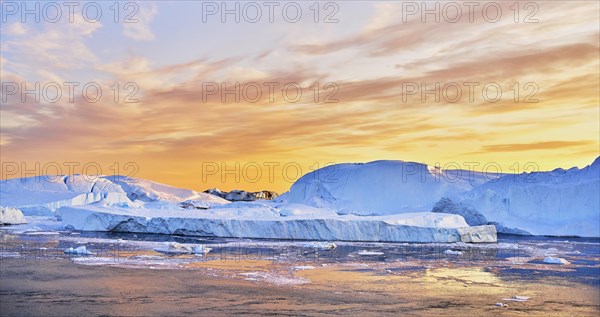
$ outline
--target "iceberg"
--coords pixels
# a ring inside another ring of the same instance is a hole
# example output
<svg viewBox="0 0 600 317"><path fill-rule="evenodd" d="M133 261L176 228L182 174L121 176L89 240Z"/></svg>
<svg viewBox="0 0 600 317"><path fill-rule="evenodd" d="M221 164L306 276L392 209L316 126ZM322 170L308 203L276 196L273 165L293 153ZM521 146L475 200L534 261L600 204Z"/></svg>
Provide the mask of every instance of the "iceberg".
<svg viewBox="0 0 600 317"><path fill-rule="evenodd" d="M230 202L217 196L188 189L184 189L143 179L119 176L106 176L105 179L120 187L127 195L131 201L141 201L146 202L165 201L175 203L186 201L200 201L210 205L215 204L225 204Z"/></svg>
<svg viewBox="0 0 600 317"><path fill-rule="evenodd" d="M329 251L334 250L338 247L337 246L335 243L322 241L314 241L316 242L309 243L305 245L305 247L314 249L318 250Z"/></svg>
<svg viewBox="0 0 600 317"><path fill-rule="evenodd" d="M36 215L52 215L60 208L64 206L75 206L101 202L107 205L114 205L119 204L132 205L134 201L139 201L140 205L160 202L164 204L180 202L187 200L194 201L202 201L204 205L222 204L229 203L225 200L209 194L196 192L192 190L182 189L158 183L140 179L120 176L101 176L71 175L69 176L40 176L25 178L19 178L0 181L0 205L18 208L27 216Z"/></svg>
<svg viewBox="0 0 600 317"><path fill-rule="evenodd" d="M552 264L557 264L561 265L570 264L570 262L562 258L554 257L545 257L543 261L543 263Z"/></svg>
<svg viewBox="0 0 600 317"><path fill-rule="evenodd" d="M369 215L385 215L419 211L430 211L442 197L457 197L461 194L488 180L496 178L500 175L463 170L444 170L421 163L398 161L377 161L368 163L340 164L327 166L304 175L292 185L290 191L279 196L275 201L303 204L321 208L331 208L342 214Z"/></svg>
<svg viewBox="0 0 600 317"><path fill-rule="evenodd" d="M494 225L500 233L565 236L600 237L600 157L586 168L556 169L552 171L516 174L503 174L485 173L462 170L443 170L420 163L397 161L377 161L368 163L332 165L306 174L293 184L289 192L283 194L275 201L310 205L317 208L330 208L341 214L368 215L394 215L420 211L455 214L464 217L469 226Z"/></svg>
<svg viewBox="0 0 600 317"><path fill-rule="evenodd" d="M3 181L0 190L0 203L4 206L21 208L25 214L44 211L59 216L65 228L86 231L106 231L242 238L279 239L322 241L409 242L455 242L478 243L496 242L496 231L506 233L548 235L600 236L600 158L588 167L513 175L483 173L461 170L445 170L419 163L396 161L379 161L362 164L341 164L329 166L304 175L285 193L274 200L230 201L214 195L170 186L145 180L118 176L87 177L79 175L58 177L56 182L42 182L29 178ZM323 244L312 246L317 249L330 249Z"/></svg>
<svg viewBox="0 0 600 317"><path fill-rule="evenodd" d="M7 225L22 224L26 223L26 220L21 210L15 208L5 207L0 206L0 225Z"/></svg>
<svg viewBox="0 0 600 317"><path fill-rule="evenodd" d="M447 249L449 250L445 250L443 253L447 255L462 255L463 253L462 251L458 251Z"/></svg>
<svg viewBox="0 0 600 317"><path fill-rule="evenodd" d="M357 255L364 256L380 256L385 254L385 253L377 251L372 251L362 250L358 252L357 251Z"/></svg>
<svg viewBox="0 0 600 317"><path fill-rule="evenodd" d="M65 255L66 254L79 255L93 255L93 253L88 250L87 249L85 246L80 246L76 248L70 247L64 250Z"/></svg>
<svg viewBox="0 0 600 317"><path fill-rule="evenodd" d="M169 234L216 237L333 241L425 242L468 242L479 243L496 242L496 231L494 226L483 226L469 227L461 216L426 212L384 216L370 216L340 215L324 212L321 217L309 216L280 216L276 207L218 208L206 210L163 210L149 209L107 208L102 206L88 205L63 207L59 210L62 221L66 228L84 231L104 231Z"/></svg>
<svg viewBox="0 0 600 317"><path fill-rule="evenodd" d="M173 255L192 254L202 256L210 252L213 249L203 245L193 245L195 246L186 245L175 242L166 242L165 247L155 248L154 251L165 254L169 255Z"/></svg>
<svg viewBox="0 0 600 317"><path fill-rule="evenodd" d="M296 270L312 270L316 268L316 267L308 265L305 265L301 266L295 266L291 269Z"/></svg>
<svg viewBox="0 0 600 317"><path fill-rule="evenodd" d="M506 301L523 302L527 301L531 297L524 296L520 296L516 295L510 298L505 298L502 300Z"/></svg>
<svg viewBox="0 0 600 317"><path fill-rule="evenodd" d="M467 206L471 206L491 223L497 223L499 232L514 233L525 232L534 235L567 236L600 237L600 156L590 165L584 168L558 169L547 172L535 172L504 176L476 187L464 194L461 198L461 203Z"/></svg>

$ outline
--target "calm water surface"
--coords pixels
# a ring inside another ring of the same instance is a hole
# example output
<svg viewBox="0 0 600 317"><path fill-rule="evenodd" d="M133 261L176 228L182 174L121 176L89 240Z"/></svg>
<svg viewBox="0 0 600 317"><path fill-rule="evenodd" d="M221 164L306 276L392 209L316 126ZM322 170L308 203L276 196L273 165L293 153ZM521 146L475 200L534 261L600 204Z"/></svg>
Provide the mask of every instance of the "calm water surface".
<svg viewBox="0 0 600 317"><path fill-rule="evenodd" d="M210 239L206 238L104 233L42 232L33 234L11 230L0 230L0 316L94 316L231 315L236 314L267 315L396 315L401 312L423 315L450 314L468 310L475 315L524 313L547 315L546 309L591 316L600 309L600 239L501 236L496 245L444 244L338 243L336 250L320 250L309 242L235 239ZM156 251L167 242L209 245L213 250L205 256L185 255L169 256ZM528 294L531 299L524 303L512 303L503 311L494 306L495 302L520 293ZM64 248L82 246L96 254L92 256L68 256L63 253ZM548 255L561 257L569 261L569 265L548 265L541 260ZM461 251L459 255L446 255L445 250ZM573 295L573 299L560 295L562 291Z"/></svg>

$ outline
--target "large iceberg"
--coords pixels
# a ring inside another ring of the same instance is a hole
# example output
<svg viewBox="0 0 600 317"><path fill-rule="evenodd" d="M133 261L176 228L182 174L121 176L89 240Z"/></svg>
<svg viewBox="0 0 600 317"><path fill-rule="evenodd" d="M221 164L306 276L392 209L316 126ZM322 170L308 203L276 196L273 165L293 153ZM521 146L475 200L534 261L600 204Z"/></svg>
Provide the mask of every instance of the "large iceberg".
<svg viewBox="0 0 600 317"><path fill-rule="evenodd" d="M20 178L0 181L0 205L18 208L26 215L50 215L59 208L63 206L78 205L83 205L102 200L106 200L115 203L124 202L129 201L124 191L113 183L103 178L78 175L72 176L58 176L38 177Z"/></svg>
<svg viewBox="0 0 600 317"><path fill-rule="evenodd" d="M490 174L459 170L445 170L419 163L396 161L379 161L362 164L342 164L326 167L303 176L284 194L275 200L238 201L232 202L216 196L139 179L119 177L97 177L93 183L81 176L65 176L55 183L36 183L29 179L4 181L0 190L0 204L20 208L26 212L47 211L57 213L65 227L78 230L134 232L224 237L288 239L409 242L496 242L496 232L523 234L600 237L600 158L593 163L585 168L513 175Z"/></svg>
<svg viewBox="0 0 600 317"><path fill-rule="evenodd" d="M497 174L489 174L465 170L446 170L420 163L399 161L377 161L368 163L339 164L328 166L305 175L292 185L290 191L280 196L277 201L305 204L318 207L332 208L343 214L370 215L385 215L419 211L430 211L438 200L444 197L456 197L465 192L486 181L497 178Z"/></svg>
<svg viewBox="0 0 600 317"><path fill-rule="evenodd" d="M87 231L105 231L170 234L217 237L259 238L303 240L335 240L358 241L407 242L496 242L496 231L494 226L481 226L469 227L462 216L436 213L415 213L387 216L368 216L340 215L328 210L317 211L307 206L307 213L298 212L302 207L298 205L292 208L297 212L291 215L287 212L289 206L263 205L246 206L240 204L233 207L218 207L207 210L172 210L109 208L96 205L64 207L59 210L63 222L68 229Z"/></svg>
<svg viewBox="0 0 600 317"><path fill-rule="evenodd" d="M508 175L486 183L471 190L461 197L461 203L473 207L490 222L500 224L499 230L509 232L519 230L535 235L570 236L600 237L600 157L591 164L585 168L557 169L547 172L524 173L516 175Z"/></svg>
<svg viewBox="0 0 600 317"><path fill-rule="evenodd" d="M294 183L290 190L278 198L279 202L301 203L317 207L331 208L345 214L370 215L389 215L413 212L417 210L456 214L463 216L469 225L495 225L499 232L517 234L600 237L600 157L585 168L558 169L548 172L523 173L515 175L489 174L464 170L443 170L419 163L396 161L379 161L361 164L343 164L333 165L307 174Z"/></svg>
<svg viewBox="0 0 600 317"><path fill-rule="evenodd" d="M112 231L230 237L317 240L435 242L496 242L496 232L494 226L482 226L470 227L460 215L438 214L426 212L397 215L368 217L353 215L340 215L338 210L288 202L280 203L271 201L231 202L211 194L182 189L141 179L113 176L101 176L97 177L74 175L53 177L35 177L3 181L0 190L0 199L2 204L19 207L28 215L56 214L66 228L89 231Z"/></svg>
<svg viewBox="0 0 600 317"><path fill-rule="evenodd" d="M223 204L229 202L214 195L183 189L141 179L118 176L100 176L72 175L70 176L40 176L25 178L19 178L0 181L0 205L18 208L26 215L52 215L55 211L64 206L86 205L100 201L108 205L121 204L132 204L135 200L142 203L171 204L186 200L199 200L206 204Z"/></svg>

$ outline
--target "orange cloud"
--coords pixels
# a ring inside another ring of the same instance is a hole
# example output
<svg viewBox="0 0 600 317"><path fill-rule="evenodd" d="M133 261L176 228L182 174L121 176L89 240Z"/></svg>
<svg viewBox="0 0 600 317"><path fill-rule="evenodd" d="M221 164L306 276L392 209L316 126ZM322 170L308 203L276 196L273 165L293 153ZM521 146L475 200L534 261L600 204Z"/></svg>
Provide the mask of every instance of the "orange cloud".
<svg viewBox="0 0 600 317"><path fill-rule="evenodd" d="M306 173L314 163L365 161L381 159L398 159L429 162L441 160L466 161L501 161L508 165L517 160L537 160L542 168L587 164L598 155L600 113L598 91L600 87L598 13L596 3L587 3L587 7L543 2L539 24L531 25L508 23L489 24L479 19L472 23L434 24L415 21L378 26L341 37L325 37L252 53L234 52L232 56L204 56L177 63L158 65L148 57L136 56L108 63L95 63L92 68L110 78L100 81L107 92L112 82L137 82L140 87L139 104L114 103L111 99L91 104L78 97L74 103L41 104L13 99L2 105L2 162L94 161L108 167L114 162L135 161L141 166L138 176L200 190L208 187L286 190L291 183L279 174L275 181L263 179L255 183L222 183L219 174L200 184L202 162L234 163L263 162L298 163ZM418 93L403 101L402 83L412 82L427 85L472 82L498 82L506 92L500 101L491 104L478 96L473 103L464 98L455 103L445 101L433 102L430 95L424 103ZM236 102L230 97L224 103L218 93L203 101L203 86L205 82L225 83L230 87L255 83L299 83L308 93L297 103L286 102L279 94L274 103L265 94L256 102ZM540 102L532 103L515 102L509 88L515 83L537 82L540 88L535 96ZM310 87L313 82L338 84L337 103L314 102ZM28 81L25 76L2 73L2 81ZM573 12L585 14L573 21Z"/></svg>
<svg viewBox="0 0 600 317"><path fill-rule="evenodd" d="M486 145L481 148L485 152L507 152L524 151L547 150L551 150L567 148L572 147L577 147L593 145L598 145L598 142L594 141L548 141L544 142L529 143L515 144L506 144Z"/></svg>

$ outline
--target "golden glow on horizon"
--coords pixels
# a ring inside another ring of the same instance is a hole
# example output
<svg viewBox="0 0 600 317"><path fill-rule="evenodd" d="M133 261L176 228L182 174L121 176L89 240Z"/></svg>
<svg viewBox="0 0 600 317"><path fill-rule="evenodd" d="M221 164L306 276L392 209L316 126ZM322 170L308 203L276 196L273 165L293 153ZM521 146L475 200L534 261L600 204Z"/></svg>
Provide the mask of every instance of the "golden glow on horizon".
<svg viewBox="0 0 600 317"><path fill-rule="evenodd" d="M114 174L114 161L121 166L134 161L140 168L134 176L201 191L208 188L286 191L298 175L295 167L300 166L303 174L326 163L359 162L387 159L445 164L453 162L466 169L471 162L479 162L478 171L487 163L498 163L504 172L514 172L514 166L534 162L542 170L589 165L600 153L600 55L599 2L584 1L579 3L541 2L538 24L476 22L438 25L434 23L400 23L394 20L377 20L389 14L390 6L375 12L368 26L349 34L330 26L331 33L308 35L306 40L271 42L275 47L264 52L244 51L228 56L212 56L183 61L159 62L139 52L120 60L101 60L89 47L90 36L102 27L81 28L81 33L53 37L58 45L91 55L92 65L75 68L107 80L101 81L107 92L114 81L138 83L140 90L140 103L115 105L111 100L94 103L79 100L71 104L3 103L1 111L1 161L23 163L32 170L35 164L79 162L78 173L85 163L96 162L105 174ZM202 82L208 80L220 82L248 84L254 82L301 83L306 90L313 82L338 84L337 103L316 103L308 93L297 104L284 101L269 102L267 95L257 102L221 102L220 95L211 96L203 103ZM40 39L35 53L42 60L54 48L41 39L51 31L23 28L1 50L2 81L31 82L31 71L41 82L56 77L62 82L70 81L58 75L65 69L64 59L44 64L44 72L37 71L37 65L7 54L26 50L29 46L21 39ZM451 102L453 91L435 103L433 95L408 95L405 89L412 83L429 87L457 82L464 90L459 102ZM486 101L481 94L481 87L496 82L504 91L498 102ZM202 166L213 162L233 169L222 182L222 169L203 180ZM469 102L464 83L478 82L474 100ZM260 177L256 176L253 162L262 167ZM515 82L519 88L518 103L514 100ZM270 174L271 161L279 164ZM182 50L193 43L181 43Z"/></svg>

